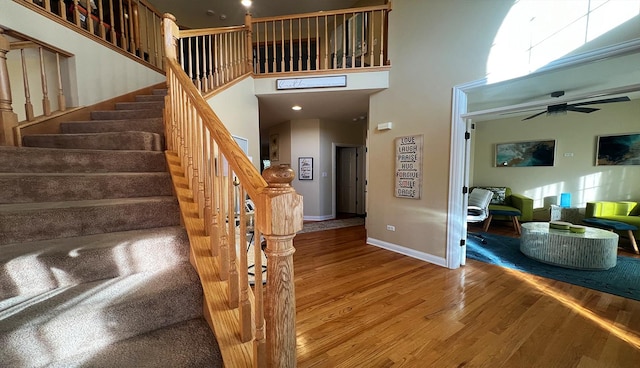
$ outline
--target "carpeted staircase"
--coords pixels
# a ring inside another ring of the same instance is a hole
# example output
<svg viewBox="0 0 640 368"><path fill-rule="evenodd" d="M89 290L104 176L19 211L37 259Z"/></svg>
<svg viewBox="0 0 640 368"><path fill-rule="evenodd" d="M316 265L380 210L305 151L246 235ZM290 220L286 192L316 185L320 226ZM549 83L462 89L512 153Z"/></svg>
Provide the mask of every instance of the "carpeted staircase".
<svg viewBox="0 0 640 368"><path fill-rule="evenodd" d="M202 314L202 289L197 275L189 262L189 245L186 233L180 225L180 214L165 161L162 123L163 91L154 91L154 95L136 97L138 102L116 104L116 110L92 112L91 121L62 123L61 134L24 136L22 148L0 147L0 367L219 367L223 365L216 341Z"/></svg>

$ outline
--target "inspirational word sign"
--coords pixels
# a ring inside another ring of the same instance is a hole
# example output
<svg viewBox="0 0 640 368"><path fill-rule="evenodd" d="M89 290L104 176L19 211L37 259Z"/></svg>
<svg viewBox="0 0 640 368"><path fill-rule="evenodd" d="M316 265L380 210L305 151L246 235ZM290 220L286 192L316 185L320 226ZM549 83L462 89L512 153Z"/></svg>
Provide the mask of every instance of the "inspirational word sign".
<svg viewBox="0 0 640 368"><path fill-rule="evenodd" d="M421 199L422 175L423 136L422 135L409 136L395 138L395 154L396 158L395 169L395 197L402 198L417 199Z"/></svg>

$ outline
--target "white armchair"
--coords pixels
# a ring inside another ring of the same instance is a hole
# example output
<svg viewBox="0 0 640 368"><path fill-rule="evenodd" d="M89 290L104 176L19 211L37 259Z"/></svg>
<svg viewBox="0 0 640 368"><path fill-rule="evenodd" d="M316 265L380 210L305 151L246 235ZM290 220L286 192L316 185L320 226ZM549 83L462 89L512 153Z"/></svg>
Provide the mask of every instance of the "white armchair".
<svg viewBox="0 0 640 368"><path fill-rule="evenodd" d="M484 222L489 216L489 211L488 207L493 196L493 192L482 188L474 188L469 195L468 199L467 216L467 222L471 223ZM482 235L475 233L468 233L468 237L470 236L479 239L484 245L486 241Z"/></svg>

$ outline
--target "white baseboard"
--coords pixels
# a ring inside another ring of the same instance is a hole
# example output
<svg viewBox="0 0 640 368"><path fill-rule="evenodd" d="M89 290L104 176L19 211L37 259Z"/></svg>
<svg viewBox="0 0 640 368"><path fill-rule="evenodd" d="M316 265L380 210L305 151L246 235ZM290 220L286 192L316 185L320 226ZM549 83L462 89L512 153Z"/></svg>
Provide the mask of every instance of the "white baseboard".
<svg viewBox="0 0 640 368"><path fill-rule="evenodd" d="M372 238L367 238L367 243L372 245L417 259L443 267L447 268L447 262L445 258L433 256L433 255L418 251L398 245L380 240Z"/></svg>
<svg viewBox="0 0 640 368"><path fill-rule="evenodd" d="M324 216L304 216L303 219L305 221L323 221L328 220L335 219L335 216L331 215L326 215Z"/></svg>

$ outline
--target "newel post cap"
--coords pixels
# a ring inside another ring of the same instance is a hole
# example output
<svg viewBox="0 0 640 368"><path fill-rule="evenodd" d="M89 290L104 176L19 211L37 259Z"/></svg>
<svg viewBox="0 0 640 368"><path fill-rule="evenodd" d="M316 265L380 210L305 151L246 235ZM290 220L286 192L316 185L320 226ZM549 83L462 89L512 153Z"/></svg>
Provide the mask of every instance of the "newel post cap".
<svg viewBox="0 0 640 368"><path fill-rule="evenodd" d="M295 176L295 172L289 165L285 164L281 164L277 166L271 166L263 171L262 176L268 184L268 188L274 189L278 189L278 191L283 191L285 192L294 191L290 184L294 180Z"/></svg>

